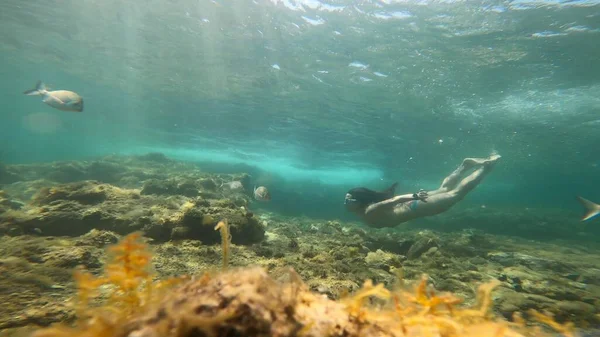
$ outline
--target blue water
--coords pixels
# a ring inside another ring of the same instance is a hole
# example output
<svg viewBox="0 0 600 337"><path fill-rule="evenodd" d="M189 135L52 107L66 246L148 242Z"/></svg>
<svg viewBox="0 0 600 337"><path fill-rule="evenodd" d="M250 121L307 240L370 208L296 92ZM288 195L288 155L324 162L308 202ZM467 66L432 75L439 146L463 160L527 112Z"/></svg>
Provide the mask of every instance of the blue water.
<svg viewBox="0 0 600 337"><path fill-rule="evenodd" d="M469 3L450 1L341 1L293 0L144 2L94 1L4 1L0 13L0 102L0 160L10 163L29 163L92 158L109 154L132 154L158 151L176 159L202 163L208 170L243 170L271 176L275 210L343 217L343 192L358 185L381 189L398 180L400 193L434 188L466 157L484 157L497 150L503 157L490 176L461 204L525 207L555 207L579 212L575 194L600 202L600 131L600 1L485 1ZM85 97L84 113L60 112L21 92L33 87L39 78L53 88L73 90Z"/></svg>

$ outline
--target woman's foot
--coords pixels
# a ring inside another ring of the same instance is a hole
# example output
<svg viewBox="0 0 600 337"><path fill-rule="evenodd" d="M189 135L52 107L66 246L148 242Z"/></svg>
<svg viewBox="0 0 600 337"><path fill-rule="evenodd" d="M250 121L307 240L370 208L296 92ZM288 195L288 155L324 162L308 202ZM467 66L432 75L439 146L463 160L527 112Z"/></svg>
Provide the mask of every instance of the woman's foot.
<svg viewBox="0 0 600 337"><path fill-rule="evenodd" d="M472 158L465 158L462 163L461 166L462 166L464 170L468 170L473 167L479 165L483 164L483 161L486 159Z"/></svg>
<svg viewBox="0 0 600 337"><path fill-rule="evenodd" d="M485 165L486 166L494 163L502 157L498 154L495 153L486 158L465 158L462 163L462 167L463 167L465 171L475 166Z"/></svg>
<svg viewBox="0 0 600 337"><path fill-rule="evenodd" d="M502 157L498 154L494 153L495 154L490 155L490 157L486 158L484 161L483 165L486 166L492 166Z"/></svg>

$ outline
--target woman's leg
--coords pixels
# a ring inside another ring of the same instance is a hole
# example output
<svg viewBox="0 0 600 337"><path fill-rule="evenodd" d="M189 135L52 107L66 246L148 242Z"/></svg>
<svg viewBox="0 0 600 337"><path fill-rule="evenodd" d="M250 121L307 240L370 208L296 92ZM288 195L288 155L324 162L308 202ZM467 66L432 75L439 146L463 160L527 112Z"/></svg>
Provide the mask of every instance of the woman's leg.
<svg viewBox="0 0 600 337"><path fill-rule="evenodd" d="M497 155L493 155L487 158L465 158L461 164L449 175L444 179L439 189L429 192L430 195L447 192L453 190L458 186L461 181L463 175L468 171L474 167L478 166L483 165L488 162L497 160L501 156Z"/></svg>
<svg viewBox="0 0 600 337"><path fill-rule="evenodd" d="M481 166L468 176L462 180L451 191L459 198L459 200L463 198L480 183L483 179L492 169L500 158L500 155L494 155L486 159L481 165Z"/></svg>

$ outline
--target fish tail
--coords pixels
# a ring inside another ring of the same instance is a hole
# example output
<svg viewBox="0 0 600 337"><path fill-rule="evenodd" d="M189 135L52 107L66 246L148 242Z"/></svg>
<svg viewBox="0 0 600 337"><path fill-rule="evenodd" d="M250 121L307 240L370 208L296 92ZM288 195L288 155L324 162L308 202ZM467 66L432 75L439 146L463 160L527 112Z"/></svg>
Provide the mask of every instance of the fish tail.
<svg viewBox="0 0 600 337"><path fill-rule="evenodd" d="M578 196L577 197L577 198L582 205L584 206L585 210L585 212L581 220L582 221L586 221L591 219L599 215L600 213L600 205L597 204L582 197Z"/></svg>
<svg viewBox="0 0 600 337"><path fill-rule="evenodd" d="M33 89L28 90L23 93L26 95L41 95L46 91L46 87L44 83L39 80L38 81L36 84L36 87Z"/></svg>

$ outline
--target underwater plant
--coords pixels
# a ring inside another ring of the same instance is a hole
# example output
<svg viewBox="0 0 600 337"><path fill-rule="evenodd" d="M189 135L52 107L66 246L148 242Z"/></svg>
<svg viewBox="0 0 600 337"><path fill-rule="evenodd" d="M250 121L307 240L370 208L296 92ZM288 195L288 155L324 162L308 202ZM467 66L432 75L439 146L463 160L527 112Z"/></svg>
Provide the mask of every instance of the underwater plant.
<svg viewBox="0 0 600 337"><path fill-rule="evenodd" d="M164 280L154 280L151 264L151 255L139 232L125 237L117 244L109 248L110 258L106 264L103 275L97 277L80 269L74 274L78 289L77 320L73 327L61 324L38 330L31 337L135 337L272 336L277 337L290 336L313 337L334 336L356 337L360 336L421 337L494 337L549 336L538 326L533 326L519 315L511 323L493 314L491 293L500 282L494 281L483 284L478 288L477 303L472 307L462 307L460 298L450 293L439 294L428 288L428 276L423 276L413 290L403 286L395 290L387 290L383 285L367 280L357 292L339 301L333 301L320 294L311 292L292 269L288 282L276 282L261 268L248 267L224 271L213 275L206 273L199 277L180 277ZM548 326L565 337L576 337L572 324L559 324L549 316L538 312L531 312L531 318ZM216 228L223 236L223 267L227 268L229 240L227 222L222 220Z"/></svg>
<svg viewBox="0 0 600 337"><path fill-rule="evenodd" d="M162 290L174 285L188 277L182 277L172 278L164 280L153 281L154 274L151 269L151 254L139 231L126 236L118 243L109 247L107 251L109 258L104 267L104 274L97 277L79 267L75 272L74 277L77 288L75 309L77 318L74 327L60 324L36 331L31 337L74 336L86 335L98 337L115 336L127 320L148 309L154 302L154 298L159 298ZM97 307L94 302L102 302Z"/></svg>
<svg viewBox="0 0 600 337"><path fill-rule="evenodd" d="M215 226L215 230L219 230L221 235L222 243L222 252L223 256L222 267L224 271L228 268L229 260L229 253L230 255L229 249L231 242L231 235L229 231L229 228L227 219L223 219Z"/></svg>

